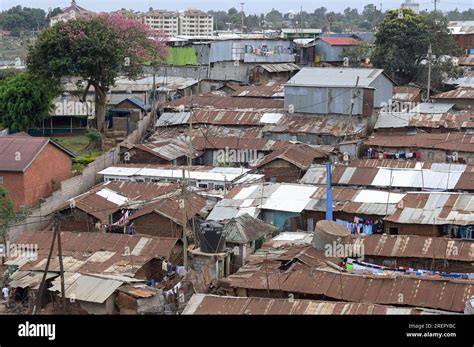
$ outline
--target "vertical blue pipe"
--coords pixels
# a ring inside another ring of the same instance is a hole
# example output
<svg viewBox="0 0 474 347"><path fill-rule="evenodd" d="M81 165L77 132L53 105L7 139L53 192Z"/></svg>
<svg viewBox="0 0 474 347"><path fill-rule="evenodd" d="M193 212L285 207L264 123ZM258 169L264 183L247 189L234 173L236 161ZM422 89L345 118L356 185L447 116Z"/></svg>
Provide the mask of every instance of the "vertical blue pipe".
<svg viewBox="0 0 474 347"><path fill-rule="evenodd" d="M327 183L326 192L326 220L332 221L333 219L333 208L332 187L332 174L331 170L332 170L330 161L329 160L326 164L326 179Z"/></svg>

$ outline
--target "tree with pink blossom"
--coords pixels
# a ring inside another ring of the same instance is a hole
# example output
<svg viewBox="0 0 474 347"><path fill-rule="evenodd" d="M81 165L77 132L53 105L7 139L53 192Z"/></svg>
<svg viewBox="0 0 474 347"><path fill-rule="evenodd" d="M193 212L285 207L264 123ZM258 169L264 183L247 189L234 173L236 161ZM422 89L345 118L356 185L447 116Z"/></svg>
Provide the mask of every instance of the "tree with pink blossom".
<svg viewBox="0 0 474 347"><path fill-rule="evenodd" d="M124 76L131 79L136 79L142 72L143 63L157 63L163 61L167 55L166 37L164 33L152 30L147 26L133 19L116 14L100 14L92 17L82 18L57 24L47 29L40 34L35 45L30 48L27 61L28 68L31 73L40 77L52 80L59 84L62 77L69 76L79 77L82 87L82 96L84 100L90 88L95 90L95 103L96 125L99 131L104 132L105 117L108 91L118 76Z"/></svg>

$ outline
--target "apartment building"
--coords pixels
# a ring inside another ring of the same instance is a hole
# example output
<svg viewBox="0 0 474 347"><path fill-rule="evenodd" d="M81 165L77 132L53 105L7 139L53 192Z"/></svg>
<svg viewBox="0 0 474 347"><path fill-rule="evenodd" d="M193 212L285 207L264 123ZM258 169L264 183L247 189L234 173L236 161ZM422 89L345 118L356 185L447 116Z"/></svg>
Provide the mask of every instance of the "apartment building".
<svg viewBox="0 0 474 347"><path fill-rule="evenodd" d="M194 9L188 9L180 14L179 29L179 34L189 36L209 36L213 34L213 17L205 12L200 10Z"/></svg>
<svg viewBox="0 0 474 347"><path fill-rule="evenodd" d="M142 15L142 22L150 27L155 30L160 30L166 33L170 36L179 35L179 23L180 13L177 11L157 10L153 10Z"/></svg>
<svg viewBox="0 0 474 347"><path fill-rule="evenodd" d="M213 34L213 17L203 11L195 9L190 9L182 12L162 10L156 10L148 12L142 15L142 22L156 30L160 30L171 36L181 35L192 36L209 36Z"/></svg>

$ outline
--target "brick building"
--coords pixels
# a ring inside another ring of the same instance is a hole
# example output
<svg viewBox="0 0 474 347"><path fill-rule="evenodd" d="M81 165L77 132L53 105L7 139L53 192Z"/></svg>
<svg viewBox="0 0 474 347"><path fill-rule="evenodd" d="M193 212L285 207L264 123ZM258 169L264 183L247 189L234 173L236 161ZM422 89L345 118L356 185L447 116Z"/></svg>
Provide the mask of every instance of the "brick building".
<svg viewBox="0 0 474 347"><path fill-rule="evenodd" d="M50 196L59 186L61 181L72 177L72 163L71 158L76 155L57 143L48 138L40 137L32 137L24 133L17 134L0 137L0 185L3 185L17 209L23 206L32 206L38 203L40 199Z"/></svg>

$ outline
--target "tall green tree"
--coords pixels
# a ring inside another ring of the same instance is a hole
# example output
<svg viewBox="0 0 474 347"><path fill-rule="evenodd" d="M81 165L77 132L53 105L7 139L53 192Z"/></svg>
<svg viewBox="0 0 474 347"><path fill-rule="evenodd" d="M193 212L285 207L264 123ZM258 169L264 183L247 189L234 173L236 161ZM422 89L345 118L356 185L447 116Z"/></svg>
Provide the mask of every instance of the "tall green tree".
<svg viewBox="0 0 474 347"><path fill-rule="evenodd" d="M84 86L82 99L84 100L90 88L95 90L95 103L96 125L98 130L104 132L104 128L107 100L107 93L110 87L114 85L115 80L120 74L134 80L142 73L142 63L147 62L154 62L163 60L167 56L166 37L160 32L152 31L149 27L135 20L115 14L103 14L88 18L83 18L57 24L42 32L35 45L30 49L27 61L30 71L37 76L54 80L59 84L62 76L75 76L80 78Z"/></svg>
<svg viewBox="0 0 474 347"><path fill-rule="evenodd" d="M439 56L455 56L460 54L447 28L447 20L439 17L435 14L419 15L408 9L387 11L376 35L375 48L372 60L376 67L382 68L401 84L407 83L419 77L420 73L425 69L428 49L431 43L433 54ZM440 60L432 60L433 69L437 71L439 78L452 74L453 65Z"/></svg>
<svg viewBox="0 0 474 347"><path fill-rule="evenodd" d="M5 126L23 131L25 131L29 128L48 116L53 107L52 101L57 94L57 90L53 84L33 76L28 73L23 72L13 77L8 78L0 82L0 121Z"/></svg>
<svg viewBox="0 0 474 347"><path fill-rule="evenodd" d="M18 31L18 32L26 30L37 30L41 29L45 27L47 23L46 18L46 13L44 10L37 8L33 8L23 7L19 5L7 10L0 12L0 26L5 30Z"/></svg>

